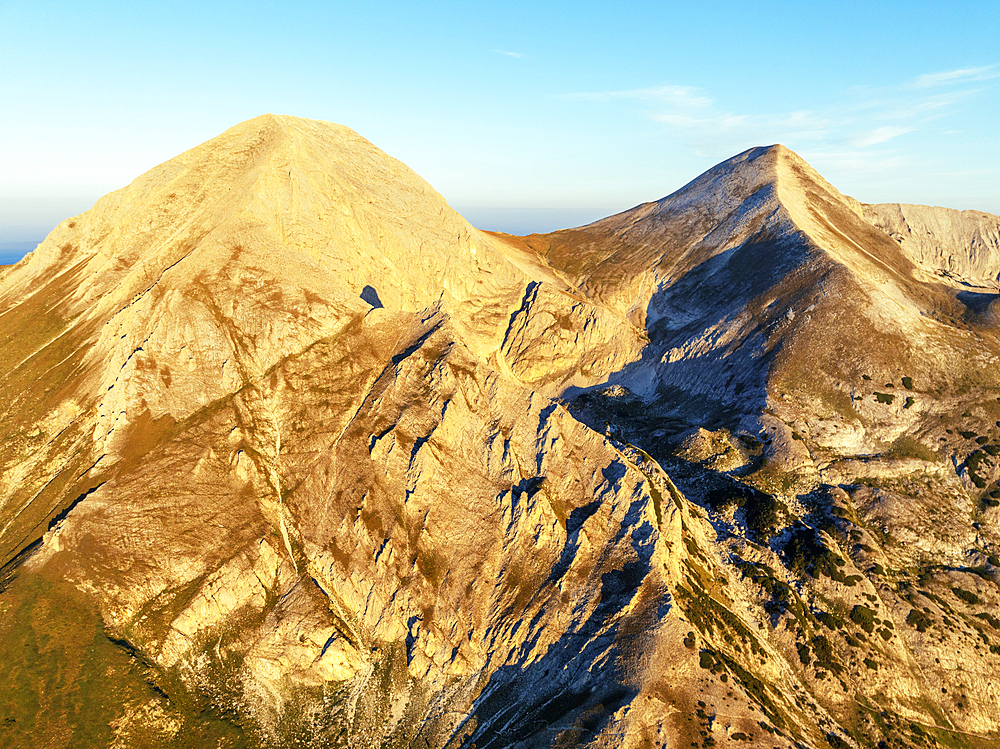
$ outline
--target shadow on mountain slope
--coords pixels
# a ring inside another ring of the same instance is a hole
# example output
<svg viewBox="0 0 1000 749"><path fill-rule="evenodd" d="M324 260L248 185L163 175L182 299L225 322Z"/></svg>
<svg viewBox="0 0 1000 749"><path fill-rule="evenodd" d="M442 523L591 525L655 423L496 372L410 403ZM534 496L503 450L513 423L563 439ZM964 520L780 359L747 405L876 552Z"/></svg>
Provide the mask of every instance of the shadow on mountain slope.
<svg viewBox="0 0 1000 749"><path fill-rule="evenodd" d="M470 711L470 716L448 746L474 746L478 749L499 749L511 746L548 746L558 742L576 743L594 738L605 729L618 709L630 702L639 691L633 661L672 606L670 595L650 584L655 533L651 525L639 517L640 507L634 504L611 545L622 542L633 527L631 545L636 557L618 570L605 571L600 580L601 600L585 620L569 630L537 660L527 662L542 631L536 631L521 647L516 661L500 667L491 676ZM592 509L580 507L567 518L567 553L573 554L581 528ZM524 626L534 628L540 615ZM615 616L631 608L625 617Z"/></svg>

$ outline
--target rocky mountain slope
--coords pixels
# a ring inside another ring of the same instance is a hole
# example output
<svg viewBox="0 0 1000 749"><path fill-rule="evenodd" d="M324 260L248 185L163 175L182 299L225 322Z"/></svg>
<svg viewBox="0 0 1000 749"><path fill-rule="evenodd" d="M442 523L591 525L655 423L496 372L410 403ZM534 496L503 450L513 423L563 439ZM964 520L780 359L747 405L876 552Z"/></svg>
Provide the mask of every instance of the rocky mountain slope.
<svg viewBox="0 0 1000 749"><path fill-rule="evenodd" d="M25 261L0 271L0 477L0 652L0 745L65 747L390 747L986 746L998 738L1000 618L1000 382L996 373L997 216L910 206L866 206L844 196L782 146L753 149L719 165L670 196L578 229L526 237L481 233L418 177L345 127L271 115L249 121L153 170L59 227Z"/></svg>

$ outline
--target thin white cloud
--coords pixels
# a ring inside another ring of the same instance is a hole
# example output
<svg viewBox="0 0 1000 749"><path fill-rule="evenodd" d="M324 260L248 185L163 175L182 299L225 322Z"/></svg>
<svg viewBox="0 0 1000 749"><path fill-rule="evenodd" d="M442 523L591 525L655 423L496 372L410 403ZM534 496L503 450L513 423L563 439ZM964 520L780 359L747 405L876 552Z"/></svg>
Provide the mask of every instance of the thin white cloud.
<svg viewBox="0 0 1000 749"><path fill-rule="evenodd" d="M997 64L983 67L967 68L924 74L919 76L909 83L910 87L919 89L949 84L988 80L1000 77L1000 71Z"/></svg>
<svg viewBox="0 0 1000 749"><path fill-rule="evenodd" d="M828 119L806 110L789 113L754 115L738 115L727 112L714 112L699 116L681 113L654 113L649 115L652 120L702 136L735 134L747 140L764 143L778 142L791 139L806 140L820 140L828 134L830 124Z"/></svg>
<svg viewBox="0 0 1000 749"><path fill-rule="evenodd" d="M925 120L940 116L947 113L950 107L960 101L979 93L981 89L966 89L939 94L923 95L901 95L897 92L890 91L883 94L883 98L871 107L876 119L885 120L900 120L918 118Z"/></svg>
<svg viewBox="0 0 1000 749"><path fill-rule="evenodd" d="M676 127L689 128L706 124L710 122L709 118L699 118L684 114L654 114L650 117L656 121ZM712 123L717 125L719 123Z"/></svg>
<svg viewBox="0 0 1000 749"><path fill-rule="evenodd" d="M824 163L824 169L833 173L838 172L855 175L874 175L887 172L898 172L908 166L907 158L896 153L869 149L857 150L836 148L820 150L804 149L798 152L808 163Z"/></svg>
<svg viewBox="0 0 1000 749"><path fill-rule="evenodd" d="M523 54L515 52L502 50L494 50L496 53L507 56L517 59L524 59L525 56Z"/></svg>
<svg viewBox="0 0 1000 749"><path fill-rule="evenodd" d="M882 126L864 133L859 134L849 139L849 143L854 146L863 148L883 143L904 134L914 131L915 127L897 126Z"/></svg>
<svg viewBox="0 0 1000 749"><path fill-rule="evenodd" d="M560 98L598 102L636 102L637 113L662 125L670 136L684 142L696 153L725 156L752 146L779 142L827 154L842 153L844 162L854 164L864 160L858 154L870 153L869 168L895 167L895 144L885 145L905 134L926 128L930 122L954 113L961 103L986 91L982 81L1000 77L1000 64L926 74L898 84L884 87L856 86L815 109L780 112L766 111L734 112L718 105L709 92L692 86L668 84L653 87L566 95Z"/></svg>
<svg viewBox="0 0 1000 749"><path fill-rule="evenodd" d="M700 89L689 86L671 85L666 84L648 88L603 92L596 92L568 94L563 98L593 101L605 101L617 99L626 99L661 103L683 109L699 109L711 106L714 101L702 93Z"/></svg>

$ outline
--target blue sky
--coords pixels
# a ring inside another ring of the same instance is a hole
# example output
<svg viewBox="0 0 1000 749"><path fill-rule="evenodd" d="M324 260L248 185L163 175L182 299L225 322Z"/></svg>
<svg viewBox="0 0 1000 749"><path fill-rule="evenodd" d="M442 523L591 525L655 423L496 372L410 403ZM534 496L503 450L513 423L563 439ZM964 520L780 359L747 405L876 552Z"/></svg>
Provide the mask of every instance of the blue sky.
<svg viewBox="0 0 1000 749"><path fill-rule="evenodd" d="M264 111L330 120L349 126L424 177L476 226L522 234L580 224L671 193L710 166L751 146L781 142L799 153L840 190L866 202L912 202L1000 212L1000 12L995 1L956 3L659 2L626 4L542 2L290 2L31 2L0 0L0 102L0 246L39 241L55 225L148 169Z"/></svg>

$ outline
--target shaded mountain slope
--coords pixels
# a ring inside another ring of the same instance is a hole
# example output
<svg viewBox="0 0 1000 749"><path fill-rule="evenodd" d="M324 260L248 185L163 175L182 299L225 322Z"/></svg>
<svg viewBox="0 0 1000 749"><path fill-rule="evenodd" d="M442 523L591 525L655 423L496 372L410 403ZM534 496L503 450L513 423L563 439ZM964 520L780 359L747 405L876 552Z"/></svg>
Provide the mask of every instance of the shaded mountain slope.
<svg viewBox="0 0 1000 749"><path fill-rule="evenodd" d="M792 468L814 462L788 444L791 434L781 422L799 421L798 432L807 431L826 458L877 453L907 430L913 431L955 406L947 391L998 385L991 363L1000 351L988 317L988 299L967 295L937 281L917 257L867 220L874 210L840 194L795 154L780 146L750 150L719 165L670 196L580 228L508 241L541 254L579 291L645 326L650 342L641 359L610 378L648 401L660 400L663 411L699 423L719 423L776 441L784 447L773 456ZM913 397L905 415L900 410L904 397L890 415L869 403L877 386L914 380L932 399ZM976 251L964 239L936 250L958 259Z"/></svg>
<svg viewBox="0 0 1000 749"><path fill-rule="evenodd" d="M645 324L650 342L641 359L610 377L611 387L570 394L570 411L592 427L641 446L668 467L678 484L707 507L744 580L757 585L793 660L797 652L813 687L835 703L846 698L821 684L833 671L870 686L842 690L914 719L995 732L985 707L993 699L989 679L999 648L984 623L996 606L997 515L998 385L995 364L1000 349L990 305L995 297L988 287L970 288L941 272L941 256L968 277L990 278L988 236L996 217L943 212L933 248L922 254L882 230L879 211L840 194L793 153L777 146L749 151L716 167L669 197L578 229L506 240L539 253L582 292ZM888 629L882 630L891 650L852 661L864 640L840 630L838 620L849 612L859 621L880 608L902 623L901 650ZM820 615L837 637L809 627L780 591L781 580L793 585L807 612ZM744 538L769 539L767 553L747 556ZM915 715L933 703L943 710L933 722ZM881 678L885 658L910 665ZM976 668L962 665L955 652L976 653ZM864 711L851 718L842 701L836 712L842 721L862 720ZM934 681L943 694L965 694L941 704ZM958 595L974 605L967 610L951 601ZM942 629L933 639L923 633L936 625ZM857 592L863 579L873 588Z"/></svg>

